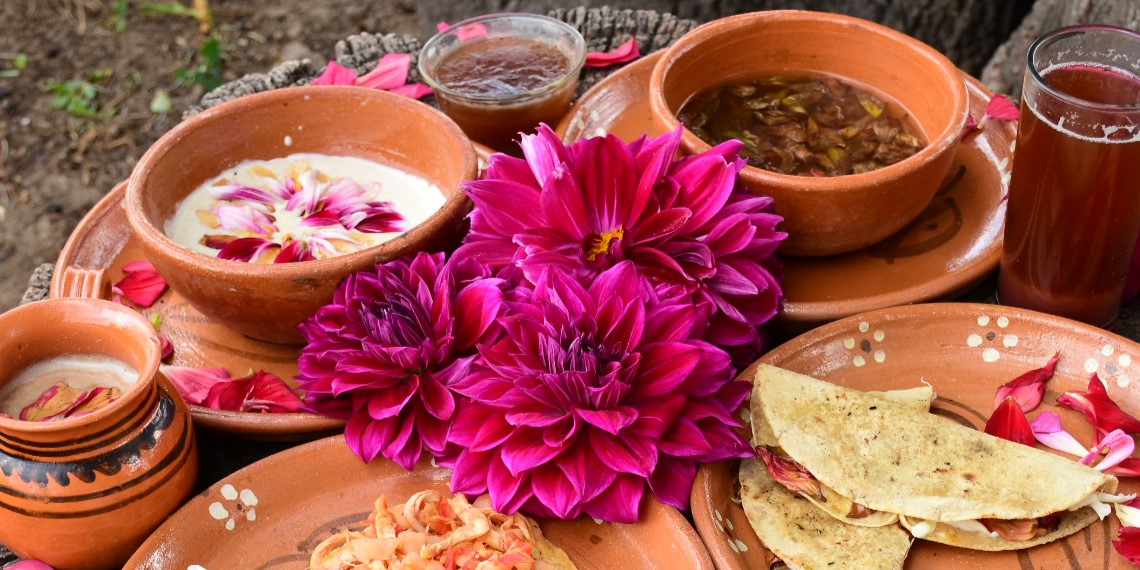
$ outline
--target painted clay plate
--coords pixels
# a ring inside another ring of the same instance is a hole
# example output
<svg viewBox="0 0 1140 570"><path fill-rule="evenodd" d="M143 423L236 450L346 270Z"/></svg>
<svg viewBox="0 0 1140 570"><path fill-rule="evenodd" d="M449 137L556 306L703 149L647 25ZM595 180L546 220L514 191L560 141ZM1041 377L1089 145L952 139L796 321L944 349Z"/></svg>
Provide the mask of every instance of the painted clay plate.
<svg viewBox="0 0 1140 570"><path fill-rule="evenodd" d="M808 332L769 352L760 361L861 390L886 390L915 387L927 381L937 393L932 412L981 430L992 411L996 387L1027 371L1044 365L1057 350L1061 356L1041 407L1029 414L1031 418L1049 409L1062 415L1062 425L1085 445L1091 444L1092 430L1081 414L1054 405L1061 391L1086 391L1091 373L1095 372L1106 382L1109 395L1129 413L1140 414L1140 346L1126 338L1090 326L1039 313L995 305L955 303L938 303L883 309L839 320ZM907 557L906 570L937 568L944 570L984 568L991 570L1076 569L1087 568L1116 569L1134 568L1110 544L1118 532L1114 515L1062 540L1025 550L993 553L968 550L917 540ZM700 467L692 495L693 520L719 569L726 570L767 570L763 550L739 504L736 462L724 462ZM1121 479L1120 493L1140 492L1140 480Z"/></svg>
<svg viewBox="0 0 1140 570"><path fill-rule="evenodd" d="M333 436L279 453L230 475L184 505L147 540L124 567L130 570L183 570L195 565L206 570L252 569L306 569L312 548L336 531L355 526L371 513L375 499L385 493L397 505L415 492L432 488L447 493L449 470L424 463L413 473L383 460L365 464L352 454L340 436ZM569 521L538 520L544 535L567 552L580 570L681 568L712 570L712 562L696 533L679 511L648 498L642 503L641 522L631 525L599 523L589 518Z"/></svg>
<svg viewBox="0 0 1140 570"><path fill-rule="evenodd" d="M783 258L785 269L784 291L787 297L784 310L772 323L785 332L800 332L829 321L873 309L925 301L950 299L967 291L996 268L1000 256L1005 207L1003 198L1010 169L1011 145L1016 135L1013 124L992 122L981 132L968 136L960 146L950 173L930 205L917 219L889 239L861 251L822 258ZM611 75L588 91L559 125L558 133L567 141L610 133L628 141L647 133L656 134L646 94L651 73L661 52L648 55ZM981 117L991 94L976 80L963 74L971 97L971 115Z"/></svg>

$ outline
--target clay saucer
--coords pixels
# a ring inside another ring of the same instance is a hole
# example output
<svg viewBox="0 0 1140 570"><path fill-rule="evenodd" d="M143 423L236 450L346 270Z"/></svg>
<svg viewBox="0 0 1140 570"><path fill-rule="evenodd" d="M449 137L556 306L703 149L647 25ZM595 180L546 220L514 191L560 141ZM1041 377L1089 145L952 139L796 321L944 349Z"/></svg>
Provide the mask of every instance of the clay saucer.
<svg viewBox="0 0 1140 570"><path fill-rule="evenodd" d="M850 317L819 327L782 345L760 358L763 362L860 390L884 390L910 388L929 382L937 395L931 412L981 430L992 412L995 388L1027 371L1043 366L1058 350L1061 356L1040 408L1029 414L1030 419L1047 410L1060 414L1063 427L1086 445L1091 445L1093 429L1079 412L1056 406L1057 396L1064 391L1085 391L1093 371L1105 381L1109 396L1131 415L1140 412L1140 346L1128 339L1091 326L1039 313L996 305L957 303L935 303L883 309ZM1110 544L1119 534L1114 516L1067 538L1022 551L985 552L962 549L919 540L911 547L905 568L1021 570L1065 567L1115 569L1133 568ZM700 467L691 497L694 522L719 569L726 570L767 570L764 551L739 504L736 462L724 462ZM1140 483L1132 478L1121 478L1119 493L1140 492Z"/></svg>
<svg viewBox="0 0 1140 570"><path fill-rule="evenodd" d="M880 243L853 253L817 258L783 257L785 272L784 290L787 298L784 310L772 323L784 333L798 333L823 323L869 310L898 305L955 298L977 284L996 268L1000 257L1005 208L1004 198L1010 169L1011 146L1016 136L1014 124L990 122L983 131L967 136L959 146L953 166L930 205L908 226ZM567 141L610 133L628 141L644 134L657 135L647 97L650 76L661 52L653 53L610 75L585 93L561 122L557 132ZM971 115L980 118L991 95L977 80L963 73L970 95Z"/></svg>
<svg viewBox="0 0 1140 570"><path fill-rule="evenodd" d="M418 491L432 489L447 493L450 470L423 463L414 471L406 471L393 463L379 460L366 465L353 455L340 436L333 436L281 452L228 476L188 502L149 538L124 567L129 570L203 568L210 569L237 568L255 569L306 568L312 548L336 531L355 527L370 514L377 496L384 494L396 505ZM544 535L566 551L580 570L640 568L649 569L681 568L711 570L714 566L696 533L680 512L647 497L642 504L639 523L626 525L594 522L591 518L566 521L538 519Z"/></svg>

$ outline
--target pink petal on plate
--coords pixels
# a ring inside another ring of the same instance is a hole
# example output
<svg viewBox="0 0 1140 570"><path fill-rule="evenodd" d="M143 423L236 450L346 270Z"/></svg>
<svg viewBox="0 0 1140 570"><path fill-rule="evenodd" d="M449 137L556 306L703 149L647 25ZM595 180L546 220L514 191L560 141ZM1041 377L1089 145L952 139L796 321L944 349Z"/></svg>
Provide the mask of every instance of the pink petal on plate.
<svg viewBox="0 0 1140 570"><path fill-rule="evenodd" d="M276 413L289 412L295 412L303 406L303 402L282 379L271 373L261 370L249 377L250 389L242 407L243 411L264 411Z"/></svg>
<svg viewBox="0 0 1140 570"><path fill-rule="evenodd" d="M140 308L147 308L151 306L160 298L167 288L167 283L150 262L146 261L134 261L123 266L125 277L112 286L112 292L126 298Z"/></svg>
<svg viewBox="0 0 1140 570"><path fill-rule="evenodd" d="M355 84L359 86L382 90L388 90L405 85L407 81L411 60L410 54L394 53L384 55L373 70L355 79Z"/></svg>
<svg viewBox="0 0 1140 570"><path fill-rule="evenodd" d="M984 120L987 118L1004 121L1014 121L1019 119L1020 115L1020 111L1016 105L1008 98L1001 94L996 94L991 99L986 108Z"/></svg>
<svg viewBox="0 0 1140 570"><path fill-rule="evenodd" d="M202 405L212 387L218 383L232 380L229 372L224 368L201 368L165 366L160 370L175 386L178 391L189 404Z"/></svg>
<svg viewBox="0 0 1140 570"><path fill-rule="evenodd" d="M1117 540L1113 541L1113 546L1125 559L1134 564L1140 565L1140 527L1125 526L1121 526Z"/></svg>
<svg viewBox="0 0 1140 570"><path fill-rule="evenodd" d="M1093 468L1103 471L1117 465L1131 456L1135 448L1135 442L1132 437L1119 430L1114 430L1105 436L1098 445L1080 460L1081 464L1090 465L1104 452L1108 451L1103 460Z"/></svg>
<svg viewBox="0 0 1140 570"><path fill-rule="evenodd" d="M635 37L631 36L629 40L625 42L610 52L589 52L586 58L585 67L595 68L608 66L631 61L640 57L641 53Z"/></svg>
<svg viewBox="0 0 1140 570"><path fill-rule="evenodd" d="M1105 472L1114 476L1121 477L1135 477L1140 476L1140 458L1130 457L1125 459L1116 465L1106 470Z"/></svg>
<svg viewBox="0 0 1140 570"><path fill-rule="evenodd" d="M474 38L481 37L487 34L487 27L483 24L472 24L464 27L456 32L456 37L461 41L466 41ZM437 22L437 31L442 32L447 30L452 26L444 21Z"/></svg>
<svg viewBox="0 0 1140 570"><path fill-rule="evenodd" d="M1077 456L1085 456L1089 451L1066 431L1062 429L1059 415L1053 412L1044 412L1029 423L1038 442L1053 449Z"/></svg>
<svg viewBox="0 0 1140 570"><path fill-rule="evenodd" d="M980 129L981 126L978 120L973 117L973 115L968 115L967 122L963 129L963 131L961 136L964 137Z"/></svg>
<svg viewBox="0 0 1140 570"><path fill-rule="evenodd" d="M1043 398L1045 390L1045 384L1053 375L1059 356L1058 351L1043 367L1028 371L999 387L996 393L994 406L996 407L1008 397L1014 398L1023 412L1027 413L1033 410L1039 405Z"/></svg>
<svg viewBox="0 0 1140 570"><path fill-rule="evenodd" d="M1007 397L993 412L985 427L985 433L1011 441L1032 447L1036 444L1033 431L1028 420L1016 401L1013 397Z"/></svg>
<svg viewBox="0 0 1140 570"><path fill-rule="evenodd" d="M330 85L345 85L350 86L354 85L358 75L351 69L330 60L327 66L321 75L311 81L311 85L315 86Z"/></svg>
<svg viewBox="0 0 1140 570"><path fill-rule="evenodd" d="M1109 397L1103 382L1096 373L1091 375L1087 392L1066 392L1058 397L1058 402L1061 406L1076 410L1082 413L1086 418L1097 430L1098 437L1118 428L1128 434L1140 433L1140 421L1123 410Z"/></svg>

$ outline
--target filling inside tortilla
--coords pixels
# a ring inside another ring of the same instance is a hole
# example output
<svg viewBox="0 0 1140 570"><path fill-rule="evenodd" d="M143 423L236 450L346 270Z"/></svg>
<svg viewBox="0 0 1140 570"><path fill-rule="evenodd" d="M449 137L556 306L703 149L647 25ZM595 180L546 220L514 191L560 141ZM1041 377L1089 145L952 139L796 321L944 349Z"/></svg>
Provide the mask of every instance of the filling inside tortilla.
<svg viewBox="0 0 1140 570"><path fill-rule="evenodd" d="M1112 510L1111 504L1126 502L1132 499L1136 495L1120 495L1104 493L1094 493L1081 502L1066 511L1054 513L1035 519L1018 519L1014 520L988 519L947 522L934 521L901 517L904 526L917 538L924 538L940 531L947 532L980 534L996 538L1000 537L1013 542L1021 542L1030 540L1057 530L1063 512L1074 512L1086 507L1094 510L1102 521ZM946 529L940 527L951 527Z"/></svg>

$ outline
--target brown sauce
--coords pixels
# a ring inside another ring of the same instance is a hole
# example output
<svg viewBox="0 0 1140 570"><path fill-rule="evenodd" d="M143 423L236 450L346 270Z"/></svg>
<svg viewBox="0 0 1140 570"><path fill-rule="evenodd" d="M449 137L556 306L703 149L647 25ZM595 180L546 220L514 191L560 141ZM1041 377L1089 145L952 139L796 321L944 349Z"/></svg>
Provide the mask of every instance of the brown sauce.
<svg viewBox="0 0 1140 570"><path fill-rule="evenodd" d="M452 90L470 97L505 99L538 89L553 82L562 77L569 71L571 64L569 57L556 46L524 39L506 37L471 40L441 60L435 73L438 82Z"/></svg>
<svg viewBox="0 0 1140 570"><path fill-rule="evenodd" d="M682 106L677 118L691 131L707 143L714 146L731 139L739 139L745 146L741 154L752 166L779 173L804 176L834 176L867 172L899 162L921 150L925 145L898 106L832 77L820 76L787 77L772 76L724 85L698 94Z"/></svg>

